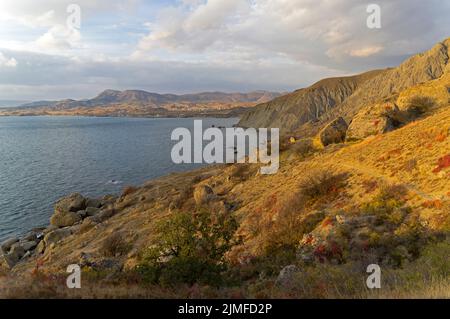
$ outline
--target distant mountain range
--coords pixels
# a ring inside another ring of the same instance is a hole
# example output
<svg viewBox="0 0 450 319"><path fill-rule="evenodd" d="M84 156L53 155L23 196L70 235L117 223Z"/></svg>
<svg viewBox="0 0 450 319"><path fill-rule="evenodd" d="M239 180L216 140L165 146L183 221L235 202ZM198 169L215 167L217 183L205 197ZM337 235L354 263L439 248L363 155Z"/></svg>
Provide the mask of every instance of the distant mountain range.
<svg viewBox="0 0 450 319"><path fill-rule="evenodd" d="M271 100L281 95L280 93L264 91L256 91L248 93L234 93L212 92L206 92L195 94L186 94L182 95L153 93L141 90L127 90L123 91L113 90L105 90L97 96L91 99L79 100L75 100L69 99L57 101L37 101L21 105L20 108L27 108L46 107L60 109L66 109L82 107L89 107L108 106L120 104L124 104L143 105L156 108L179 104L199 104L218 103L223 104L250 103L263 103Z"/></svg>
<svg viewBox="0 0 450 319"><path fill-rule="evenodd" d="M0 108L5 107L15 107L21 105L22 105L29 102L30 101L20 100L0 100Z"/></svg>
<svg viewBox="0 0 450 319"><path fill-rule="evenodd" d="M186 94L182 95L153 93L140 90L127 90L123 91L111 90L106 90L92 99L76 100L70 99L55 101L35 101L19 105L15 103L6 105L15 107L0 109L0 116L31 116L38 115L91 116L109 116L114 117L118 116L139 117L183 117L202 116L235 117L243 113L250 107L267 102L282 95L281 93L265 91L257 91L246 93L205 92L196 94Z"/></svg>

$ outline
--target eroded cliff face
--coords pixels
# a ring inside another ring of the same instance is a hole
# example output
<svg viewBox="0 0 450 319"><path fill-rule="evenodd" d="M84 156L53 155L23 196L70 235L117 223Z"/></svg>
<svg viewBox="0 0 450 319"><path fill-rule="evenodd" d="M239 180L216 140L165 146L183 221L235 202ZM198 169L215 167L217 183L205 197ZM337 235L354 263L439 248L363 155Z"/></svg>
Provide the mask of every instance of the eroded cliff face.
<svg viewBox="0 0 450 319"><path fill-rule="evenodd" d="M239 125L246 127L275 127L279 128L284 132L292 131L304 124L310 122L314 122L337 106L342 103L355 92L362 83L385 71L371 71L360 75L348 77L324 79L307 88L298 90L294 92L260 105L243 115Z"/></svg>
<svg viewBox="0 0 450 319"><path fill-rule="evenodd" d="M409 87L438 78L449 72L449 50L450 38L437 44L429 51L413 56L396 68L378 71L373 71L351 77L333 78L320 81L310 87L300 90L258 106L244 114L239 125L246 127L278 127L283 132L299 131L303 126L312 124L312 127L317 127L339 116L343 116L346 120L350 120L360 109L368 104L390 99L403 90ZM308 135L307 130L302 130Z"/></svg>

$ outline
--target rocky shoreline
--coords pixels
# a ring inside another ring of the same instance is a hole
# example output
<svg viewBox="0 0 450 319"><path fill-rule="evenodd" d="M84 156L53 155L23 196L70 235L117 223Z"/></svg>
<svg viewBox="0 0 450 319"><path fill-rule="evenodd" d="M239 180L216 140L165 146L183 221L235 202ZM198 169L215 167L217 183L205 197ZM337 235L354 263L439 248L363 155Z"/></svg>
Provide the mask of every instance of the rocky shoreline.
<svg viewBox="0 0 450 319"><path fill-rule="evenodd" d="M76 233L84 227L90 227L99 223L115 215L114 204L118 197L111 195L103 196L101 199L84 197L78 193L74 193L57 201L55 204L54 214L50 217L50 225L46 227L35 228L21 236L12 237L0 243L0 268L5 268L10 270L19 263L33 256L42 254L48 249L53 249L58 242L67 237Z"/></svg>

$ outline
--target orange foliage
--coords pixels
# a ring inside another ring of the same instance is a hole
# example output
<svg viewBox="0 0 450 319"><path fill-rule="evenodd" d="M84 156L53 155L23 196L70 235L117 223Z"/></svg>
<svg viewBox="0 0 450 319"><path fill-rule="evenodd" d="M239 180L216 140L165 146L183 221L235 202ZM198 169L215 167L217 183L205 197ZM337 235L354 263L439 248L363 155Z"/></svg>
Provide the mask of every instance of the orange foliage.
<svg viewBox="0 0 450 319"><path fill-rule="evenodd" d="M443 205L441 200L437 199L435 200L429 200L422 203L422 207L427 208L432 208L441 209Z"/></svg>
<svg viewBox="0 0 450 319"><path fill-rule="evenodd" d="M437 166L433 171L433 173L437 173L441 171L446 168L450 167L450 154L444 156L438 160Z"/></svg>

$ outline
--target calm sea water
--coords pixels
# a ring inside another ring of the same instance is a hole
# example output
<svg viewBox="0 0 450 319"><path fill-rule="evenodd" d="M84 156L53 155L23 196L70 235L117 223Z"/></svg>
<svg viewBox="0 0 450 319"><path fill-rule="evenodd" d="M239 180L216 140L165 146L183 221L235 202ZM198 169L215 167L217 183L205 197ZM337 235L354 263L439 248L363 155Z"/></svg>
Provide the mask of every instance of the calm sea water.
<svg viewBox="0 0 450 319"><path fill-rule="evenodd" d="M193 119L148 119L114 118L62 117L0 117L0 240L23 233L34 227L48 224L54 202L61 197L73 192L79 192L86 196L99 196L107 194L118 194L125 185L139 185L147 180L173 172L193 169L200 165L188 164L177 165L172 162L170 154L173 143L170 138L172 130L177 127L193 128ZM238 119L203 119L204 127L217 126L231 126L236 123Z"/></svg>

